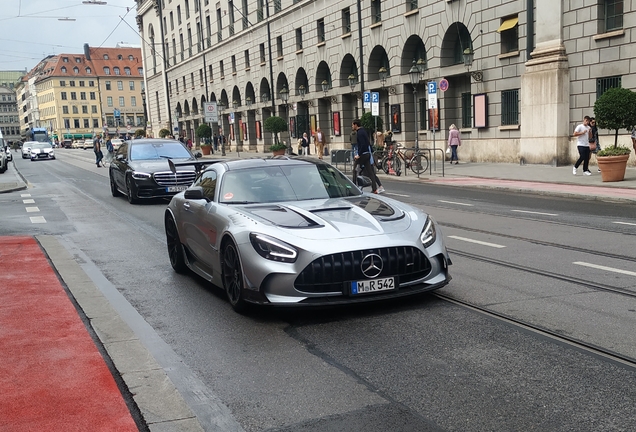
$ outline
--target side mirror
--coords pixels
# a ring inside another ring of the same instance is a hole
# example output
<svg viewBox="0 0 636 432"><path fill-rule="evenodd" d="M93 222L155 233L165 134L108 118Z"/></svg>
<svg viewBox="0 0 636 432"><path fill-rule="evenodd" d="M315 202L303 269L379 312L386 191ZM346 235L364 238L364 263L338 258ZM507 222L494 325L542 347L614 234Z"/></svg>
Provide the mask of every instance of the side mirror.
<svg viewBox="0 0 636 432"><path fill-rule="evenodd" d="M201 158L203 156L201 152L196 152L194 156L196 157L194 158Z"/></svg>
<svg viewBox="0 0 636 432"><path fill-rule="evenodd" d="M184 194L184 198L191 200L205 200L209 202L210 200L205 196L203 192L203 188L199 186L194 186L187 189Z"/></svg>

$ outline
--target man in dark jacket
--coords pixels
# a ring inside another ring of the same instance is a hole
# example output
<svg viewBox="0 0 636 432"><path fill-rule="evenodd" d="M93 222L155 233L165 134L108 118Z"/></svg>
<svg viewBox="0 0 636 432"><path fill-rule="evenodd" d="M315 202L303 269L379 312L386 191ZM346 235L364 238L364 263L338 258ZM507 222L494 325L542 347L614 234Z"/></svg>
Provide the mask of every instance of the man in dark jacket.
<svg viewBox="0 0 636 432"><path fill-rule="evenodd" d="M363 166L362 173L370 179L372 183L372 192L378 194L376 178L373 165L370 161L371 159L373 150L367 133L361 125L361 121L357 119L352 122L352 129L356 131L356 140L357 144L354 150L354 178L354 184L357 179L356 166Z"/></svg>

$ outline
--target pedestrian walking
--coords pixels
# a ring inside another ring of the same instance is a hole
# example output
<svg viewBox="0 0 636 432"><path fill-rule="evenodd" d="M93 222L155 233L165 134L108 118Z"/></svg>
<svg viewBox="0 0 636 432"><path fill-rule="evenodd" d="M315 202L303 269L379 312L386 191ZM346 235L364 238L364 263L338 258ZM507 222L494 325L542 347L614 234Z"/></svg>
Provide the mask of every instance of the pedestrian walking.
<svg viewBox="0 0 636 432"><path fill-rule="evenodd" d="M583 171L585 175L591 175L591 173L588 166L590 157L590 147L589 143L590 135L590 116L585 116L582 123L576 126L576 127L572 136L577 137L577 149L579 153L579 158L573 168L573 175L577 175L577 170L580 164L583 163Z"/></svg>
<svg viewBox="0 0 636 432"><path fill-rule="evenodd" d="M226 139L223 133L224 132L220 132L218 138L218 145L221 147L223 156L225 153L225 149Z"/></svg>
<svg viewBox="0 0 636 432"><path fill-rule="evenodd" d="M325 141L325 137L321 130L318 126L314 135L314 142L319 159L323 159Z"/></svg>
<svg viewBox="0 0 636 432"><path fill-rule="evenodd" d="M218 143L219 139L216 133L215 133L213 137L213 146L215 153L218 149Z"/></svg>
<svg viewBox="0 0 636 432"><path fill-rule="evenodd" d="M98 167L102 167L101 162L103 158L103 154L101 148L101 141L99 137L94 138L93 148L96 158L96 166Z"/></svg>
<svg viewBox="0 0 636 432"><path fill-rule="evenodd" d="M111 138L112 137L108 136L106 142L107 155L106 156L105 162L110 164L114 158L114 147L112 143Z"/></svg>
<svg viewBox="0 0 636 432"><path fill-rule="evenodd" d="M305 132L300 140L301 141L300 143L301 147L302 155L307 156L308 154L309 143L309 139L307 133Z"/></svg>
<svg viewBox="0 0 636 432"><path fill-rule="evenodd" d="M375 173L372 156L372 147L367 132L361 126L361 121L357 119L352 122L352 129L356 131L356 145L354 148L354 155L353 180L356 185L357 183L357 169L360 167L363 174L371 180L372 184L372 192L376 194L384 192L384 190Z"/></svg>
<svg viewBox="0 0 636 432"><path fill-rule="evenodd" d="M595 155L601 150L598 133L598 129L595 118L591 116L590 121L590 132L588 141L591 153ZM596 171L601 172L600 167ZM598 160L597 165L598 167Z"/></svg>
<svg viewBox="0 0 636 432"><path fill-rule="evenodd" d="M461 146L461 140L460 133L455 124L451 124L449 130L448 145L451 149L451 157L450 161L451 165L455 160L455 164L458 164L458 160L457 151L458 146Z"/></svg>

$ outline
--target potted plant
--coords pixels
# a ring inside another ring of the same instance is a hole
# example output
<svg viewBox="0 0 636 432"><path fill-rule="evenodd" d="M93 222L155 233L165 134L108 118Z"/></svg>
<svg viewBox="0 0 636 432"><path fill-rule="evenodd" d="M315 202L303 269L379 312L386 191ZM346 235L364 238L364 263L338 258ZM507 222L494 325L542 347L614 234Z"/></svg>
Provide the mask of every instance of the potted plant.
<svg viewBox="0 0 636 432"><path fill-rule="evenodd" d="M282 148L283 152L277 154L283 154L286 149L286 145L279 143L278 137L278 133L282 132L287 130L287 124L285 120L281 117L277 116L271 116L264 120L263 127L265 131L270 132L274 134L274 144L270 148L271 151L274 152L274 148L278 148L279 153Z"/></svg>
<svg viewBox="0 0 636 432"><path fill-rule="evenodd" d="M270 146L270 151L272 151L273 155L276 156L280 155L284 155L287 149L287 146L283 143L276 143Z"/></svg>
<svg viewBox="0 0 636 432"><path fill-rule="evenodd" d="M603 182L623 181L627 163L631 152L630 148L623 146L618 146L618 133L620 129L626 129L629 131L636 126L636 94L629 89L619 88L610 88L597 99L594 105L594 112L598 128L614 130L614 146L605 148L597 153L597 159Z"/></svg>
<svg viewBox="0 0 636 432"><path fill-rule="evenodd" d="M211 152L211 145L209 140L212 134L212 131L208 124L204 123L197 127L195 132L198 137L203 139L200 145L201 149L203 155L209 155Z"/></svg>

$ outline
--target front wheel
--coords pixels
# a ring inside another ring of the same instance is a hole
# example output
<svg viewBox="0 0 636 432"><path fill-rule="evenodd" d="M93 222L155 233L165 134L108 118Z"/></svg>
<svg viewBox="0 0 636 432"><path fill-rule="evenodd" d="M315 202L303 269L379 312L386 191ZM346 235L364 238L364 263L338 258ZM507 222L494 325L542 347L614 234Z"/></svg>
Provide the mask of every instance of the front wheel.
<svg viewBox="0 0 636 432"><path fill-rule="evenodd" d="M115 197L119 196L120 193L119 192L116 185L112 172L109 172L109 178L111 193L112 196Z"/></svg>
<svg viewBox="0 0 636 432"><path fill-rule="evenodd" d="M401 176L401 162L398 156L395 155L390 158L388 156L383 159L382 164L382 168L386 174Z"/></svg>
<svg viewBox="0 0 636 432"><path fill-rule="evenodd" d="M236 247L233 242L228 242L223 251L222 276L223 284L229 301L233 309L237 312L241 312L245 310L246 305L243 296L243 279L239 255Z"/></svg>
<svg viewBox="0 0 636 432"><path fill-rule="evenodd" d="M130 204L134 204L138 203L139 200L136 195L132 182L130 175L126 180L127 193L127 197Z"/></svg>
<svg viewBox="0 0 636 432"><path fill-rule="evenodd" d="M415 174L420 174L424 172L428 169L429 161L427 157L423 154L418 153L413 156L410 161L410 165L412 170Z"/></svg>

